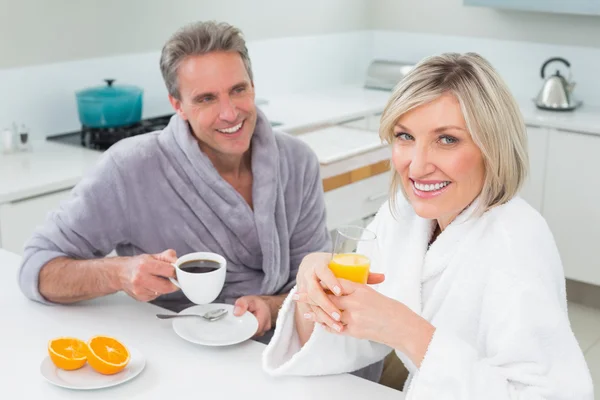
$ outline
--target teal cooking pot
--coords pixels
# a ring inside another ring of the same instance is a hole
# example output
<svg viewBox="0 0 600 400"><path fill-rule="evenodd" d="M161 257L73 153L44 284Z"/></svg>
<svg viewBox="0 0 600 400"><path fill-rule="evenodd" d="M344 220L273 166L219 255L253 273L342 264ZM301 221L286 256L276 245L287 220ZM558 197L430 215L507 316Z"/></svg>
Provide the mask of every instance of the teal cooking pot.
<svg viewBox="0 0 600 400"><path fill-rule="evenodd" d="M114 85L114 79L105 79L106 85L86 89L76 92L76 96L78 113L81 124L87 127L94 128L108 128L135 124L141 120L143 91L141 88L129 85Z"/></svg>

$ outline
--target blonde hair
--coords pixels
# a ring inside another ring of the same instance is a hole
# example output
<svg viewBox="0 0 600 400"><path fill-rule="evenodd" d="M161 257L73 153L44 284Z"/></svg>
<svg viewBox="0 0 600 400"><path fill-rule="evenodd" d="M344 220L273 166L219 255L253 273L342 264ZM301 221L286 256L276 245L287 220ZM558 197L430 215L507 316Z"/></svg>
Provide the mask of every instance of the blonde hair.
<svg viewBox="0 0 600 400"><path fill-rule="evenodd" d="M526 129L518 106L503 80L490 64L482 57L474 53L459 54L455 53L448 53L424 59L406 76L397 85L385 108L381 118L380 137L390 144L394 139L394 127L402 115L419 106L430 102L444 94L449 93L455 96L459 103L470 135L482 153L485 167L485 180L480 196L481 202L476 214L480 215L486 211L511 199L518 193L528 173L528 161ZM390 198L391 209L395 210L396 196L399 188L407 197L397 172L393 170Z"/></svg>

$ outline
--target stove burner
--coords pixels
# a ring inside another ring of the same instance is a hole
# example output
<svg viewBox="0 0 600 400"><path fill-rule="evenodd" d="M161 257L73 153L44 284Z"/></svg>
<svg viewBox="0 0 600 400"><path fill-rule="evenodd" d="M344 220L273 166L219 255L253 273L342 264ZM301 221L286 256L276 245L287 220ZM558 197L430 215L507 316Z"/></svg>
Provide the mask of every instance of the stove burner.
<svg viewBox="0 0 600 400"><path fill-rule="evenodd" d="M136 124L125 126L106 128L96 128L83 126L80 131L50 136L46 139L71 144L79 143L82 146L89 148L104 151L121 139L164 129L168 124L172 114L142 120Z"/></svg>

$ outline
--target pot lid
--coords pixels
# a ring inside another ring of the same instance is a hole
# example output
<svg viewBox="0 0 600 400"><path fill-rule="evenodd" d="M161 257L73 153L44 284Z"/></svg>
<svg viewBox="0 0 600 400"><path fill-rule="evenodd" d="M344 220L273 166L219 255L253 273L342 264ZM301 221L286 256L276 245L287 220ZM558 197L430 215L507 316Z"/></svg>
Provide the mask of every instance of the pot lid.
<svg viewBox="0 0 600 400"><path fill-rule="evenodd" d="M144 91L140 88L132 85L114 85L115 79L105 79L106 85L88 88L77 92L76 95L83 98L108 99L122 97L127 97L135 95L139 95Z"/></svg>

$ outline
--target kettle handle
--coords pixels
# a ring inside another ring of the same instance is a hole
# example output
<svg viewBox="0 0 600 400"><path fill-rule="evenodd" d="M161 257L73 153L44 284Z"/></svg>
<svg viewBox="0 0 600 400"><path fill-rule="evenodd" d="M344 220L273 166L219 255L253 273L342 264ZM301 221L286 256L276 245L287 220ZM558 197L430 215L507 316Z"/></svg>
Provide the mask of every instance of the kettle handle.
<svg viewBox="0 0 600 400"><path fill-rule="evenodd" d="M566 59L558 57L553 57L555 58L551 58L544 62L544 63L541 68L541 78L544 79L545 77L545 69L548 64L555 61L559 61L563 63L568 67L570 68L570 64Z"/></svg>

